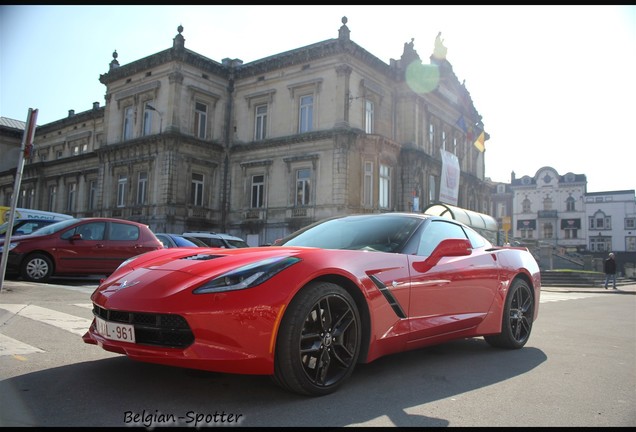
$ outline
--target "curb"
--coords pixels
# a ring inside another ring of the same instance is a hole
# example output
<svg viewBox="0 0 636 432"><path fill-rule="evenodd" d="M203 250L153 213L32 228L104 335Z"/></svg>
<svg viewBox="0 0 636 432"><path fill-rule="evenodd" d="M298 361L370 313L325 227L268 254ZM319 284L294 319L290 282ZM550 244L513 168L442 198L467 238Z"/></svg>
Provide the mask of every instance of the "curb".
<svg viewBox="0 0 636 432"><path fill-rule="evenodd" d="M589 293L595 293L618 294L625 294L636 295L636 286L623 287L615 289L607 289L595 287L586 288L564 287L546 287L542 286L540 291L555 292L566 292Z"/></svg>

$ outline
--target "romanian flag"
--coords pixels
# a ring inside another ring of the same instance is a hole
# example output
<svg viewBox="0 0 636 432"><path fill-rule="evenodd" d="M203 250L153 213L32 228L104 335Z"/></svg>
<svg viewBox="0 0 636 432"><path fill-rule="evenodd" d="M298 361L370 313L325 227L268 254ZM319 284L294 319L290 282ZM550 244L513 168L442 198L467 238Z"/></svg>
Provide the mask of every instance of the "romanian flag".
<svg viewBox="0 0 636 432"><path fill-rule="evenodd" d="M475 147L481 152L484 152L485 150L485 135L484 131L482 131L479 136L474 143Z"/></svg>

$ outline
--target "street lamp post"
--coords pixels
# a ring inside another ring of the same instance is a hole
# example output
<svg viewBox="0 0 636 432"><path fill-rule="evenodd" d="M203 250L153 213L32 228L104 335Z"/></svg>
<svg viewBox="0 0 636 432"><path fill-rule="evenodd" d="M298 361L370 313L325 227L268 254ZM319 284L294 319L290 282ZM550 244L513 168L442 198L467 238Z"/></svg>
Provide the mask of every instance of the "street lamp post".
<svg viewBox="0 0 636 432"><path fill-rule="evenodd" d="M163 117L161 112L156 109L156 108L149 104L146 104L146 108L157 113L159 115L160 119L160 135L162 132L162 125Z"/></svg>

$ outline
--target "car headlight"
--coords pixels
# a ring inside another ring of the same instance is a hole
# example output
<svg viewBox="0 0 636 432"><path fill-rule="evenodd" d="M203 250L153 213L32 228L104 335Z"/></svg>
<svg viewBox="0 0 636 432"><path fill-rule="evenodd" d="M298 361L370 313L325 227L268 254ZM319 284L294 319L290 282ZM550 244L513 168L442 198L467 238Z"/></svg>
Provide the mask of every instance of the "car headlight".
<svg viewBox="0 0 636 432"><path fill-rule="evenodd" d="M283 270L300 261L300 259L295 257L275 257L256 262L230 271L219 276L196 288L192 293L196 294L215 293L250 288L261 284Z"/></svg>
<svg viewBox="0 0 636 432"><path fill-rule="evenodd" d="M138 255L133 256L128 258L124 261L117 267L115 271L116 271L127 265L131 264L132 262L136 260L141 256L149 252L145 252Z"/></svg>

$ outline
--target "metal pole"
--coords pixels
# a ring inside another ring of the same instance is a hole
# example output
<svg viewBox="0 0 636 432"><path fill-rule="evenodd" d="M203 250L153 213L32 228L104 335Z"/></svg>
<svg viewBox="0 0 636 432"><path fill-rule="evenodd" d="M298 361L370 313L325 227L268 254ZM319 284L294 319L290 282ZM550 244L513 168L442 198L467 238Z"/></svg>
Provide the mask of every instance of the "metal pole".
<svg viewBox="0 0 636 432"><path fill-rule="evenodd" d="M16 208L18 201L25 158L31 157L33 145L33 139L35 131L38 110L29 108L27 120L19 154L15 180L9 213L9 218L3 247L2 248L2 255L0 265L0 293L3 293L3 286L8 257L8 248L11 242L11 236L14 224Z"/></svg>

